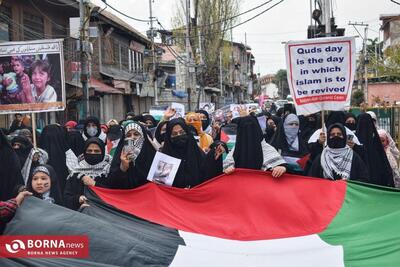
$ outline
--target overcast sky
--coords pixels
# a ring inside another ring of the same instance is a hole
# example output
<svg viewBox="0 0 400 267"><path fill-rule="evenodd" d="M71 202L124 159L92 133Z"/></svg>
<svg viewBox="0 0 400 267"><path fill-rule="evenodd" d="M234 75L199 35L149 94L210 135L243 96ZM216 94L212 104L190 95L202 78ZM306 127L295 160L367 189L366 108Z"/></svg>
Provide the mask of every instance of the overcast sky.
<svg viewBox="0 0 400 267"><path fill-rule="evenodd" d="M251 47L256 60L255 72L259 72L263 75L271 73L275 73L278 69L285 68L285 59L283 42L290 40L302 40L307 38L307 28L310 23L310 11L309 0L284 0L282 3L255 19L243 25L233 29L234 42L245 42L245 33L247 33L247 44ZM336 20L336 24L340 27L346 27L346 36L354 36L359 35L352 26L347 25L349 21L356 22L364 22L369 24L368 38L377 38L380 26L379 14L389 14L400 13L400 6L393 3L389 0L333 0L333 10ZM143 19L148 19L149 15L149 0L107 0L107 3L131 16ZM154 15L166 28L170 28L171 24L171 20L178 0L153 0L153 9ZM265 2L267 0L240 0L241 5L240 7L242 12ZM126 21L135 28L144 33L149 28L148 24L127 19L120 16ZM280 0L274 0L271 4L256 10L240 17L240 21L244 21L260 12L268 6ZM358 50L362 48L362 38L356 38L357 48ZM101 5L101 0L90 0L100 5ZM359 26L358 30L363 34L365 30Z"/></svg>

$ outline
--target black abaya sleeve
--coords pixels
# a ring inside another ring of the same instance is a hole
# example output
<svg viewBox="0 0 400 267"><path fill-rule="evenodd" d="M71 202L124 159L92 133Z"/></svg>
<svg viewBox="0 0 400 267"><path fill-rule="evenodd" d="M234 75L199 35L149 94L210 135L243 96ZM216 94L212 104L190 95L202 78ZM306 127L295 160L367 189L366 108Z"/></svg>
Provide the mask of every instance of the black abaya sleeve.
<svg viewBox="0 0 400 267"><path fill-rule="evenodd" d="M203 167L201 168L205 171L204 178L202 182L202 183L210 179L220 175L223 173L223 163L222 154L219 159L215 160L215 150L213 147L207 154L204 160Z"/></svg>
<svg viewBox="0 0 400 267"><path fill-rule="evenodd" d="M311 167L308 172L308 176L320 178L324 178L323 175L323 171L321 165L321 154L319 154L313 161Z"/></svg>
<svg viewBox="0 0 400 267"><path fill-rule="evenodd" d="M316 142L310 143L308 145L308 150L310 154L310 158L313 162L318 155L322 153L323 149L323 147L317 140Z"/></svg>
<svg viewBox="0 0 400 267"><path fill-rule="evenodd" d="M81 195L83 195L84 188L80 179L78 179L76 175L71 176L66 182L64 193L64 203L66 207L71 209L74 210L78 210L80 206L79 199Z"/></svg>
<svg viewBox="0 0 400 267"><path fill-rule="evenodd" d="M111 172L110 173L106 179L103 179L96 181L96 186L100 187L116 189L130 189L138 187L147 183L147 178L141 175L138 175L131 163L131 164L127 172L123 172L120 168L116 168Z"/></svg>
<svg viewBox="0 0 400 267"><path fill-rule="evenodd" d="M369 176L368 169L366 165L361 158L357 153L354 153L353 156L352 165L350 175L350 180L361 181L359 182L369 183L370 181Z"/></svg>

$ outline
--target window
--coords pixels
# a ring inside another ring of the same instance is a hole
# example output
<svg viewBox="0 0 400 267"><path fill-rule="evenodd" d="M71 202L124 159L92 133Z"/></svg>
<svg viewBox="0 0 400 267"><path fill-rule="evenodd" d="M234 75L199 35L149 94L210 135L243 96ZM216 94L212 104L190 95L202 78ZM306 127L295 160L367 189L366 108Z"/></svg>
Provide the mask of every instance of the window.
<svg viewBox="0 0 400 267"><path fill-rule="evenodd" d="M44 39L44 22L43 18L32 14L27 12L23 12L23 26L24 24L23 32L23 36L24 40L31 40Z"/></svg>
<svg viewBox="0 0 400 267"><path fill-rule="evenodd" d="M0 40L3 41L8 41L12 40L13 25L11 13L11 8L7 7L3 5L0 5Z"/></svg>

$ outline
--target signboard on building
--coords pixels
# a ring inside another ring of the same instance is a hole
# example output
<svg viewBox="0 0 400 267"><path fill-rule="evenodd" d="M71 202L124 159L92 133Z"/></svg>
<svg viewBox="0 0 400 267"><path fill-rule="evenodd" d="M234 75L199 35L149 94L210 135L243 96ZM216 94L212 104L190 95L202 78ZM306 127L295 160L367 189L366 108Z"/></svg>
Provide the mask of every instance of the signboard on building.
<svg viewBox="0 0 400 267"><path fill-rule="evenodd" d="M332 38L321 38L302 41L291 41L286 44L286 57L288 73L288 82L296 107L297 115L310 114L323 110L343 110L350 105L352 84L353 84L355 68L355 54L356 50L354 37L336 37Z"/></svg>
<svg viewBox="0 0 400 267"><path fill-rule="evenodd" d="M12 42L0 43L0 113L3 114L19 112L23 113L64 110L65 106L65 101L64 64L62 39L54 39L50 40L31 41L21 42Z"/></svg>

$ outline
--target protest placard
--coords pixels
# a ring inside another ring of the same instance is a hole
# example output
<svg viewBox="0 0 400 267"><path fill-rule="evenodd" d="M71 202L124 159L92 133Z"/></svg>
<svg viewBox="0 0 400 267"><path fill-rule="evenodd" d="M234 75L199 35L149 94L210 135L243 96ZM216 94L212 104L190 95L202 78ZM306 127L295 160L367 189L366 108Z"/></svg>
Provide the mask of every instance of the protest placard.
<svg viewBox="0 0 400 267"><path fill-rule="evenodd" d="M165 185L172 186L174 180L180 164L182 160L167 155L160 152L156 152L156 154L154 158L149 172L146 180L152 181L156 183Z"/></svg>
<svg viewBox="0 0 400 267"><path fill-rule="evenodd" d="M286 44L286 58L288 74L287 76L292 97L293 96L296 109L298 115L314 113L323 110L342 110L346 107L350 106L351 94L351 90L354 78L355 66L355 42L354 37L335 37L333 38L321 38L302 41L291 41Z"/></svg>
<svg viewBox="0 0 400 267"><path fill-rule="evenodd" d="M62 39L0 43L0 113L5 114L18 112L23 113L64 110L65 106L64 61Z"/></svg>
<svg viewBox="0 0 400 267"><path fill-rule="evenodd" d="M209 114L215 111L215 104L210 102L201 102L199 105L199 109L202 110L204 110L208 112Z"/></svg>

